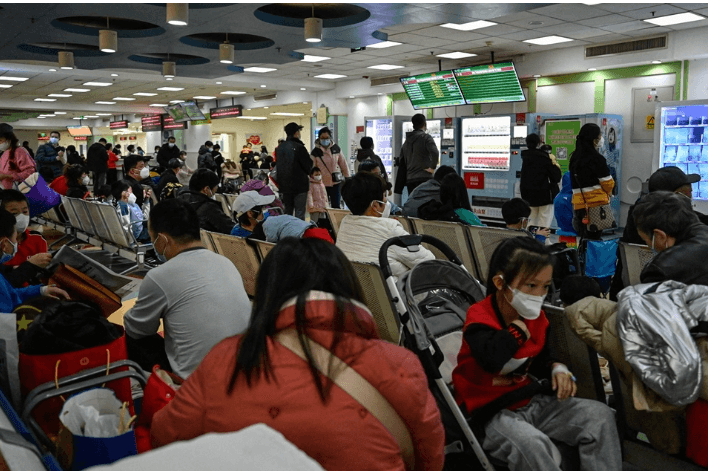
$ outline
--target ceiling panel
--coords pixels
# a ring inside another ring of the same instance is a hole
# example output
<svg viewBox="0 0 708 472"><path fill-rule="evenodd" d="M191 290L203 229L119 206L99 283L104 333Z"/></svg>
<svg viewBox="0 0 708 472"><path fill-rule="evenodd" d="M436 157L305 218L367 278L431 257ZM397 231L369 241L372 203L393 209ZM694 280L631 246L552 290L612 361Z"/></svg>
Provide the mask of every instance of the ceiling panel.
<svg viewBox="0 0 708 472"><path fill-rule="evenodd" d="M615 13L622 13L630 11L644 8L663 4L659 3L653 3L655 4L647 3L602 3L595 6L598 9L607 11Z"/></svg>
<svg viewBox="0 0 708 472"><path fill-rule="evenodd" d="M659 5L641 9L626 12L622 15L637 19L643 20L685 12L687 10L666 4L664 5Z"/></svg>
<svg viewBox="0 0 708 472"><path fill-rule="evenodd" d="M498 36L508 34L510 34L521 31L521 28L513 26L502 24L497 25L488 27L475 30L481 34L489 36Z"/></svg>
<svg viewBox="0 0 708 472"><path fill-rule="evenodd" d="M518 32L507 35L502 35L503 38L512 40L517 41L523 41L529 39L534 39L542 37L547 36L547 34L536 30L523 30Z"/></svg>
<svg viewBox="0 0 708 472"><path fill-rule="evenodd" d="M672 30L682 30L696 28L705 28L708 24L708 20L700 20L693 22L675 25L668 27Z"/></svg>
<svg viewBox="0 0 708 472"><path fill-rule="evenodd" d="M584 26L595 27L600 27L623 23L631 21L631 18L623 15L617 14L607 15L602 16L578 21L577 23Z"/></svg>
<svg viewBox="0 0 708 472"><path fill-rule="evenodd" d="M562 3L543 7L531 10L531 12L567 21L578 21L584 19L605 15L605 12L596 8L576 3Z"/></svg>
<svg viewBox="0 0 708 472"><path fill-rule="evenodd" d="M630 31L650 28L655 25L642 21L636 20L631 22L616 24L614 25L610 25L600 28L609 31L619 33Z"/></svg>
<svg viewBox="0 0 708 472"><path fill-rule="evenodd" d="M409 33L400 33L402 34L390 35L388 40L411 44L420 46L435 47L451 44L454 41L435 38L431 38L423 36L416 35Z"/></svg>
<svg viewBox="0 0 708 472"><path fill-rule="evenodd" d="M503 22L506 24L517 27L522 28L534 29L556 25L565 23L565 21L558 19L540 15L533 15L532 17L527 19L510 22Z"/></svg>

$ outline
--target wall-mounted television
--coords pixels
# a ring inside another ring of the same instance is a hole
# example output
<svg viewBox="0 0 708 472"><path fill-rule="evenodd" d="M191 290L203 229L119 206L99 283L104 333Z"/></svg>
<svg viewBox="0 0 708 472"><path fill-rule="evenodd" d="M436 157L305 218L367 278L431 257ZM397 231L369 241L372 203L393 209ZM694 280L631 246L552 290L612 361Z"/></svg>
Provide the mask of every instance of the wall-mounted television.
<svg viewBox="0 0 708 472"><path fill-rule="evenodd" d="M175 104L170 106L164 107L164 110L176 123L189 121L190 120L187 114L180 104Z"/></svg>
<svg viewBox="0 0 708 472"><path fill-rule="evenodd" d="M206 118L199 108L195 101L186 101L180 104L183 110L189 119L190 121L205 120Z"/></svg>
<svg viewBox="0 0 708 472"><path fill-rule="evenodd" d="M513 62L503 62L501 63L464 67L453 71L462 94L467 104L473 104L526 101Z"/></svg>
<svg viewBox="0 0 708 472"><path fill-rule="evenodd" d="M67 129L69 133L72 137L83 136L92 136L93 134L91 129L87 126L68 126Z"/></svg>
<svg viewBox="0 0 708 472"><path fill-rule="evenodd" d="M404 77L400 79L406 93L414 109L416 110L429 108L462 105L466 103L452 71L446 71L434 72L408 77Z"/></svg>

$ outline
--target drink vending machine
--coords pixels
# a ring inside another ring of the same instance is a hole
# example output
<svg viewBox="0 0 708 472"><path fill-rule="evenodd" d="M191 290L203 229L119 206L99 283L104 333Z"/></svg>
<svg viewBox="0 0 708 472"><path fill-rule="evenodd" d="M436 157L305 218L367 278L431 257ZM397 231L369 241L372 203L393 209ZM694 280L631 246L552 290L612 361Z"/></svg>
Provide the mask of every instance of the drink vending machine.
<svg viewBox="0 0 708 472"><path fill-rule="evenodd" d="M401 133L396 131L402 129L402 123L410 118L401 116L388 116L384 117L365 117L365 136L372 137L374 144L374 151L382 160L389 176L389 181L394 182L395 178L393 163L393 159L400 155L400 151L402 143Z"/></svg>

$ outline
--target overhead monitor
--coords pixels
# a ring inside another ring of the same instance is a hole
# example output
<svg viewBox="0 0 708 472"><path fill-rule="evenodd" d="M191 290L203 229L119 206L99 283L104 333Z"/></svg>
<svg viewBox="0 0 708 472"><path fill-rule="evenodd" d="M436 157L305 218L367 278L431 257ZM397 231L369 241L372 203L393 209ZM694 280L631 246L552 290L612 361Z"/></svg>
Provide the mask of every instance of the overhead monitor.
<svg viewBox="0 0 708 472"><path fill-rule="evenodd" d="M114 129L124 129L129 128L129 125L127 120L123 120L119 121L113 121L109 123L109 128L113 130Z"/></svg>
<svg viewBox="0 0 708 472"><path fill-rule="evenodd" d="M69 133L72 137L83 136L92 136L93 134L91 129L87 126L69 126L71 127L67 127L67 129Z"/></svg>
<svg viewBox="0 0 708 472"><path fill-rule="evenodd" d="M400 79L406 93L413 106L416 110L429 108L464 105L465 101L452 71L446 71L434 72L408 77L404 77Z"/></svg>
<svg viewBox="0 0 708 472"><path fill-rule="evenodd" d="M141 118L142 132L162 131L162 119L161 115L149 115Z"/></svg>
<svg viewBox="0 0 708 472"><path fill-rule="evenodd" d="M206 120L206 118L199 108L195 101L186 101L180 104L184 112L187 116L190 121Z"/></svg>
<svg viewBox="0 0 708 472"><path fill-rule="evenodd" d="M175 104L163 108L165 111L173 121L177 123L181 122L185 122L190 120L187 114L180 104Z"/></svg>
<svg viewBox="0 0 708 472"><path fill-rule="evenodd" d="M462 94L467 104L473 104L526 101L513 62L504 62L495 64L464 67L453 71Z"/></svg>
<svg viewBox="0 0 708 472"><path fill-rule="evenodd" d="M187 129L188 120L184 120L180 122L176 122L171 116L167 115L163 115L162 120L163 126L163 130L172 130Z"/></svg>
<svg viewBox="0 0 708 472"><path fill-rule="evenodd" d="M234 105L232 106L213 108L210 109L210 119L230 118L242 116L242 105Z"/></svg>

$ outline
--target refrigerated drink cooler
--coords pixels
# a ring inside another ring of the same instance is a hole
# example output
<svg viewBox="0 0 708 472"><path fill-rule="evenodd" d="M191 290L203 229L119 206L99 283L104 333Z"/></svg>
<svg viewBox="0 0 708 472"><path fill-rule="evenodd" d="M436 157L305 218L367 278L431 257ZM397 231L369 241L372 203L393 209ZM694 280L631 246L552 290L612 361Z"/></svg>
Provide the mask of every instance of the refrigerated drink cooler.
<svg viewBox="0 0 708 472"><path fill-rule="evenodd" d="M395 182L395 170L393 166L393 159L400 155L400 151L402 143L401 136L396 130L400 130L403 122L410 119L409 117L397 116L389 116L385 117L365 117L365 135L372 138L374 142L374 151L382 160L389 176L389 182Z"/></svg>

